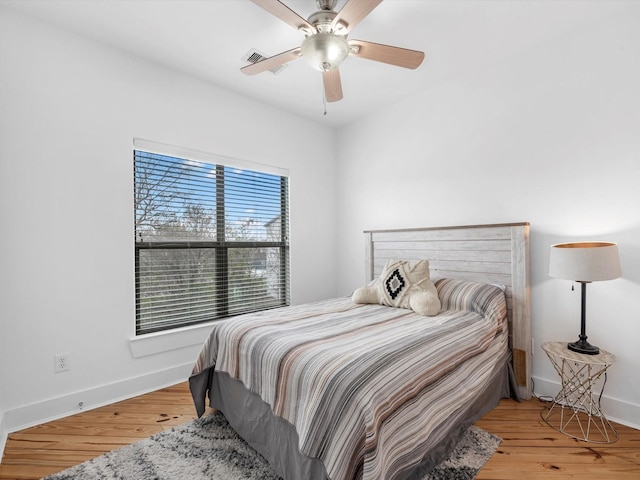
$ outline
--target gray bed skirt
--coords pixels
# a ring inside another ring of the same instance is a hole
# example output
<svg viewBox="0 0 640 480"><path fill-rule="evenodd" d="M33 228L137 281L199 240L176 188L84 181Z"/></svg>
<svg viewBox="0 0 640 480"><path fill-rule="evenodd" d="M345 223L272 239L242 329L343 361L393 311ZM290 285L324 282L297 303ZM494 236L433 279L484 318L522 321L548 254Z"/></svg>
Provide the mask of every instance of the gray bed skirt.
<svg viewBox="0 0 640 480"><path fill-rule="evenodd" d="M276 473L286 480L329 480L325 467L320 460L306 456L298 450L298 436L293 426L285 420L273 414L270 405L265 402L256 394L250 391L239 381L230 377L227 373L217 372L209 369L189 378L191 392L199 415L205 410L205 399L208 395L210 406L221 411L238 434L257 451L266 458ZM444 441L437 442L424 456L422 462L410 471L405 472L402 478L409 480L418 480L442 460L455 445L466 428L498 405L500 399L514 395L513 382L513 374L510 360L498 364L483 391L467 409L457 412L456 418L448 423L449 432L434 432L434 438L445 437Z"/></svg>

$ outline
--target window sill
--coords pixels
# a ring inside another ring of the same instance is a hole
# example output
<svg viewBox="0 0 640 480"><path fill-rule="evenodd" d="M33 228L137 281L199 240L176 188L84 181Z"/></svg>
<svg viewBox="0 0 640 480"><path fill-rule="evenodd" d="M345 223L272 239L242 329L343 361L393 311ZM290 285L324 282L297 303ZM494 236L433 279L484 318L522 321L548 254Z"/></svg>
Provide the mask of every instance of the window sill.
<svg viewBox="0 0 640 480"><path fill-rule="evenodd" d="M212 327L215 322L209 322L204 324L165 331L141 335L130 338L129 345L134 358L138 358L148 356L197 345L203 344L208 335L211 331Z"/></svg>

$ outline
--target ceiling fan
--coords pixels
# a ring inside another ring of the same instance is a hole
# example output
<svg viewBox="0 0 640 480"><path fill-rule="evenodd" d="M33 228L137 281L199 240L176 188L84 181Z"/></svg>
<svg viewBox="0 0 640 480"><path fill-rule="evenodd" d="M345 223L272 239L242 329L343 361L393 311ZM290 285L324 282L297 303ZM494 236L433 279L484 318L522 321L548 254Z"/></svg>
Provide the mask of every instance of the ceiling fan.
<svg viewBox="0 0 640 480"><path fill-rule="evenodd" d="M348 40L347 36L355 26L383 1L381 0L348 0L339 12L333 11L337 0L315 0L319 10L311 15L306 20L279 0L251 0L256 4L306 35L300 46L246 66L241 69L244 74L253 75L274 68L301 57L305 58L313 67L322 72L326 101L333 102L343 99L342 86L338 66L350 55L415 70L424 60L424 52L358 40Z"/></svg>

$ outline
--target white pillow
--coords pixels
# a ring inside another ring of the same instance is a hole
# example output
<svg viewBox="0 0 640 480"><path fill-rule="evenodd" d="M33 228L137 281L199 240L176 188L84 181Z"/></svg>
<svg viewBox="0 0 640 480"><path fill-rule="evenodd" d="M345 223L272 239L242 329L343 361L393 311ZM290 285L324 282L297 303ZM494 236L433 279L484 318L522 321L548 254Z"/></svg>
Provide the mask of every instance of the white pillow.
<svg viewBox="0 0 640 480"><path fill-rule="evenodd" d="M374 286L361 287L354 292L352 298L355 303L377 303L394 307L411 309L420 314L429 316L436 315L439 311L441 306L435 286L430 278L429 264L428 260L389 260L384 267L378 280Z"/></svg>

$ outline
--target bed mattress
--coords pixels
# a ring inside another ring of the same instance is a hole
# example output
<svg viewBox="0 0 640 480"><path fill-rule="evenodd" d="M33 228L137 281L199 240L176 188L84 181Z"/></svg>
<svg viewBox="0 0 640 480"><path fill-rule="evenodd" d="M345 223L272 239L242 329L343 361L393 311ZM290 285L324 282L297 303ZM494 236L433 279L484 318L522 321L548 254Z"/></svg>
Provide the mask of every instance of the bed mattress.
<svg viewBox="0 0 640 480"><path fill-rule="evenodd" d="M267 458L279 475L286 479L384 479L408 478L436 463L466 426L508 394L508 352L506 326L506 305L502 291L494 286L442 279L435 283L444 308L436 317L425 317L408 310L377 305L356 305L347 297L241 316L217 323L198 357L190 382L198 414L204 411L207 395L211 405L222 410L232 426L255 448Z"/></svg>

